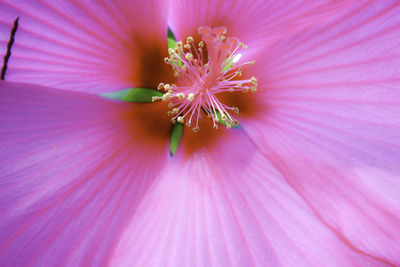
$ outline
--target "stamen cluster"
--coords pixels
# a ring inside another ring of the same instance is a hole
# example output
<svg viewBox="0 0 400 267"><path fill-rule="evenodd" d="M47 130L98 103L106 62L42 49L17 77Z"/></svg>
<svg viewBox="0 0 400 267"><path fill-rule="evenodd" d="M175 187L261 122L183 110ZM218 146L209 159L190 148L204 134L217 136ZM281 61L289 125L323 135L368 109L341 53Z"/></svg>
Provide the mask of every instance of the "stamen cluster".
<svg viewBox="0 0 400 267"><path fill-rule="evenodd" d="M233 126L238 125L238 121L229 113L233 112L238 114L240 110L236 107L231 107L221 103L216 94L224 92L257 92L257 79L253 77L249 79L239 79L243 71L243 67L249 64L254 64L254 60L238 64L242 51L248 47L240 42L237 38L233 37L226 38L225 34L227 31L225 27L217 27L212 29L209 27L200 27L199 32L202 40L196 45L192 37L188 37L185 43L178 41L175 49L169 48L169 57L165 58L165 62L173 67L174 74L177 78L177 85L160 83L157 89L166 92L162 97L153 97L153 101L159 100L168 101L171 109L168 113L171 117L172 122L185 123L189 127L193 126L193 131L197 132L199 129L199 121L204 113L213 120L213 128L218 128L218 122L221 122L229 128ZM207 50L207 62L205 58L205 47Z"/></svg>

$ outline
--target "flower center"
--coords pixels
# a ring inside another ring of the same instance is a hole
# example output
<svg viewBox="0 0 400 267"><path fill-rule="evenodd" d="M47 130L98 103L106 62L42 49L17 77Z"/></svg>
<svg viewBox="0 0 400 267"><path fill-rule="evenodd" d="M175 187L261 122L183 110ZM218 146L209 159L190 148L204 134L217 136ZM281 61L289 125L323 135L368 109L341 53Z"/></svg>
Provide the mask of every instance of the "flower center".
<svg viewBox="0 0 400 267"><path fill-rule="evenodd" d="M171 66L177 79L177 85L160 83L158 89L166 92L162 97L153 97L153 101L160 100L167 101L171 109L168 113L173 123L185 123L196 132L199 130L199 120L205 115L212 119L214 128L218 129L218 123L222 123L228 128L238 125L238 121L233 117L232 112L238 114L240 110L236 107L231 107L222 103L217 97L218 93L239 91L244 92L256 92L257 88L257 79L253 77L249 79L240 79L243 71L243 67L250 64L254 64L254 60L242 63L239 63L242 51L248 47L234 37L225 37L227 31L225 27L217 27L212 29L209 27L200 27L199 32L202 40L196 44L191 36L187 38L185 44L179 40L175 49L169 48L169 57L165 58L165 62Z"/></svg>

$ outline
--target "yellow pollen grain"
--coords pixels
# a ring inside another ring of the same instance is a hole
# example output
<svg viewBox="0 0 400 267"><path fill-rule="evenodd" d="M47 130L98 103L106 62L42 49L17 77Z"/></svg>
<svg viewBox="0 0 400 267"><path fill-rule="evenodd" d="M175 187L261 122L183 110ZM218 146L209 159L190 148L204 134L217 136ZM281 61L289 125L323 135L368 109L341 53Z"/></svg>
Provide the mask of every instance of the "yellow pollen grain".
<svg viewBox="0 0 400 267"><path fill-rule="evenodd" d="M186 43L187 42L188 43L192 43L194 40L192 36L191 36L187 37Z"/></svg>
<svg viewBox="0 0 400 267"><path fill-rule="evenodd" d="M193 93L189 93L188 97L186 98L190 101L193 101L194 99L194 94Z"/></svg>
<svg viewBox="0 0 400 267"><path fill-rule="evenodd" d="M190 61L191 60L193 59L193 55L190 53L186 53L185 56L186 59Z"/></svg>
<svg viewBox="0 0 400 267"><path fill-rule="evenodd" d="M239 42L239 44L243 49L247 49L248 48L247 45L243 44L245 43Z"/></svg>
<svg viewBox="0 0 400 267"><path fill-rule="evenodd" d="M170 93L167 93L162 96L162 100L165 101L169 100L169 99L171 95Z"/></svg>
<svg viewBox="0 0 400 267"><path fill-rule="evenodd" d="M182 116L178 116L177 118L177 122L180 123L182 123L183 125L184 121L184 120Z"/></svg>
<svg viewBox="0 0 400 267"><path fill-rule="evenodd" d="M177 96L179 100L183 100L185 98L185 94L183 93L178 93L177 95L176 93L176 98Z"/></svg>

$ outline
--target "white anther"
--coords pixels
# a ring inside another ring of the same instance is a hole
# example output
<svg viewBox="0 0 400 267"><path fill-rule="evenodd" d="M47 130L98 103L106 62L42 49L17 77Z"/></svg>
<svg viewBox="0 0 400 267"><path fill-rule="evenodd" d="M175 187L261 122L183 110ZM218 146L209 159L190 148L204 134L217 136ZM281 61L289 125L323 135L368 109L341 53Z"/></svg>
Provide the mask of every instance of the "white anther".
<svg viewBox="0 0 400 267"><path fill-rule="evenodd" d="M178 93L177 95L176 93L176 98L177 96L179 100L183 100L185 98L185 94L183 93Z"/></svg>
<svg viewBox="0 0 400 267"><path fill-rule="evenodd" d="M193 93L189 93L187 98L189 101L193 101L194 99L194 94Z"/></svg>
<svg viewBox="0 0 400 267"><path fill-rule="evenodd" d="M184 120L182 116L178 116L177 118L177 122L180 123L182 123L183 125L184 121Z"/></svg>
<svg viewBox="0 0 400 267"><path fill-rule="evenodd" d="M191 60L193 59L193 55L190 53L186 53L185 56L186 59L190 61Z"/></svg>
<svg viewBox="0 0 400 267"><path fill-rule="evenodd" d="M246 45L243 43L239 42L239 47L240 45L243 49L247 49L248 48L247 45Z"/></svg>
<svg viewBox="0 0 400 267"><path fill-rule="evenodd" d="M170 93L167 93L163 95L161 99L164 101L170 100L169 99L171 95Z"/></svg>
<svg viewBox="0 0 400 267"><path fill-rule="evenodd" d="M155 96L152 97L152 102L155 102L161 99L161 97Z"/></svg>

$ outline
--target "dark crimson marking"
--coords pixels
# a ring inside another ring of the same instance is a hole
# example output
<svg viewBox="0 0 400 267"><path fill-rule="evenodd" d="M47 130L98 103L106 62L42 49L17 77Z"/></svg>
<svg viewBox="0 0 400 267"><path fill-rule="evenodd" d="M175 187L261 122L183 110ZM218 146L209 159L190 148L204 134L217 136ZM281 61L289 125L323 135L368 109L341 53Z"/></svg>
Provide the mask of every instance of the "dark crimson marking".
<svg viewBox="0 0 400 267"><path fill-rule="evenodd" d="M11 49L14 42L14 39L18 26L19 17L17 17L15 21L11 30L9 42L8 42L6 54L5 53L3 64L1 71L1 75L0 79L3 80L4 80L7 67L8 61L11 55Z"/></svg>

